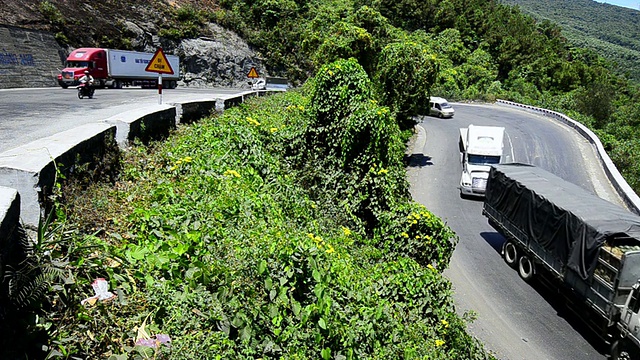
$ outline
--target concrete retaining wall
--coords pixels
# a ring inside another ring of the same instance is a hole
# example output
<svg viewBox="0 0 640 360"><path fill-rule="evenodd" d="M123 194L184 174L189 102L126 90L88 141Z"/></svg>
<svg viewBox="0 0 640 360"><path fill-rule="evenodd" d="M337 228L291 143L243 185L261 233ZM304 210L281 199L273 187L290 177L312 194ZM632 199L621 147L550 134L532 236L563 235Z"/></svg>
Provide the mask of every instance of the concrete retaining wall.
<svg viewBox="0 0 640 360"><path fill-rule="evenodd" d="M51 33L26 29L5 25L0 25L0 88L37 87L50 87L57 86L56 77L63 65L66 57L63 49L59 46Z"/></svg>
<svg viewBox="0 0 640 360"><path fill-rule="evenodd" d="M515 107L547 116L559 121L573 128L593 145L596 147L597 153L604 170L612 184L616 189L629 209L636 214L640 214L640 199L622 176L606 152L599 138L590 130L582 124L561 113L545 109L503 100L496 100L498 104Z"/></svg>
<svg viewBox="0 0 640 360"><path fill-rule="evenodd" d="M36 229L43 213L44 197L48 195L55 183L57 170L71 177L76 166L91 166L102 161L106 155L106 148L111 144L117 143L121 149L127 148L134 139L145 141L165 138L179 123L191 123L211 114L241 103L247 98L255 95L250 92L246 92L222 98L195 100L172 104L152 106L125 113L91 124L85 125L38 140L0 154L0 244L6 243L9 238L15 237L15 229Z"/></svg>

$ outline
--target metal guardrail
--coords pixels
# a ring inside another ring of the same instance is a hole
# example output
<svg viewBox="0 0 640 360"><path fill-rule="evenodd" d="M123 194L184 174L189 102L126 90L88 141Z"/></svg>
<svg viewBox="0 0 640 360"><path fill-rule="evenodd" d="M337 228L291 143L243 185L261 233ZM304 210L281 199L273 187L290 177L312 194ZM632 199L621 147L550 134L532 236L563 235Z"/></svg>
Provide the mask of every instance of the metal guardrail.
<svg viewBox="0 0 640 360"><path fill-rule="evenodd" d="M573 128L593 145L596 147L598 157L608 178L629 209L640 216L640 198L633 190L622 176L606 152L599 138L590 130L582 124L561 113L550 110L498 99L496 102L498 104L520 108L547 116L559 121Z"/></svg>

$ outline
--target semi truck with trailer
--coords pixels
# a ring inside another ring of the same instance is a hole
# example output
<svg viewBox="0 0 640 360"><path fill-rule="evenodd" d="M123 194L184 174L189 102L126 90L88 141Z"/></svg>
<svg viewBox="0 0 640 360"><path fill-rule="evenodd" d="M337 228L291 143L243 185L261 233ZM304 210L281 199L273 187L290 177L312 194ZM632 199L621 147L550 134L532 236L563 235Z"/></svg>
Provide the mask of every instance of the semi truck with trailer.
<svg viewBox="0 0 640 360"><path fill-rule="evenodd" d="M524 164L512 163L492 165L488 179L483 207L483 215L487 217L489 224L506 238L501 253L506 263L517 270L521 278L528 282L537 277L562 296L568 310L573 312L610 345L611 359L640 359L640 217L622 207L609 202L541 168Z"/></svg>
<svg viewBox="0 0 640 360"><path fill-rule="evenodd" d="M101 87L121 88L125 86L141 86L147 88L153 88L157 87L158 74L146 71L146 67L153 58L154 53L150 53L120 50L97 48L78 48L70 53L66 60L65 67L57 76L58 84L64 88L78 85L80 78L84 75L84 71L88 71L93 76L96 86ZM175 74L163 74L163 88L175 88L180 77L179 57L174 55L165 55Z"/></svg>
<svg viewBox="0 0 640 360"><path fill-rule="evenodd" d="M459 142L462 170L460 185L460 193L461 197L473 196L474 197L483 197L491 164L506 162L503 155L504 147L503 143L505 131L504 127L490 126L480 126L472 124L465 128L460 128L460 135Z"/></svg>

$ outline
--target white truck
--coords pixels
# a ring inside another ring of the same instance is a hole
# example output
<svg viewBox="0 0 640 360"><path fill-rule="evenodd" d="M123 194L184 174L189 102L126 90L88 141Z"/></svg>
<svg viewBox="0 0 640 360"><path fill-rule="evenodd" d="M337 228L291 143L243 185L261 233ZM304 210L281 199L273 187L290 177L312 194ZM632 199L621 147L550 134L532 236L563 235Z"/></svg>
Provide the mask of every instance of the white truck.
<svg viewBox="0 0 640 360"><path fill-rule="evenodd" d="M483 197L485 192L487 180L491 165L509 161L503 154L504 148L504 137L505 131L504 127L490 126L479 126L471 124L466 128L460 128L460 135L459 146L461 155L462 173L460 183L460 197L472 196L477 197Z"/></svg>

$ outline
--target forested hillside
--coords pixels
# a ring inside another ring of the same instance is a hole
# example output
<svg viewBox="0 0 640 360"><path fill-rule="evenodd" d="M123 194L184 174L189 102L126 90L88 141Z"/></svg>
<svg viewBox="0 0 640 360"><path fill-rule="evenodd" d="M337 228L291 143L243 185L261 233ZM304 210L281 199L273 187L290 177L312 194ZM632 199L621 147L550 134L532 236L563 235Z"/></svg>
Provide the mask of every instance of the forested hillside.
<svg viewBox="0 0 640 360"><path fill-rule="evenodd" d="M564 35L573 46L591 49L597 53L615 64L614 67L617 72L637 81L640 81L640 11L616 6L591 0L502 0L506 4L519 6L523 11L539 20L547 20L555 22L562 27Z"/></svg>

